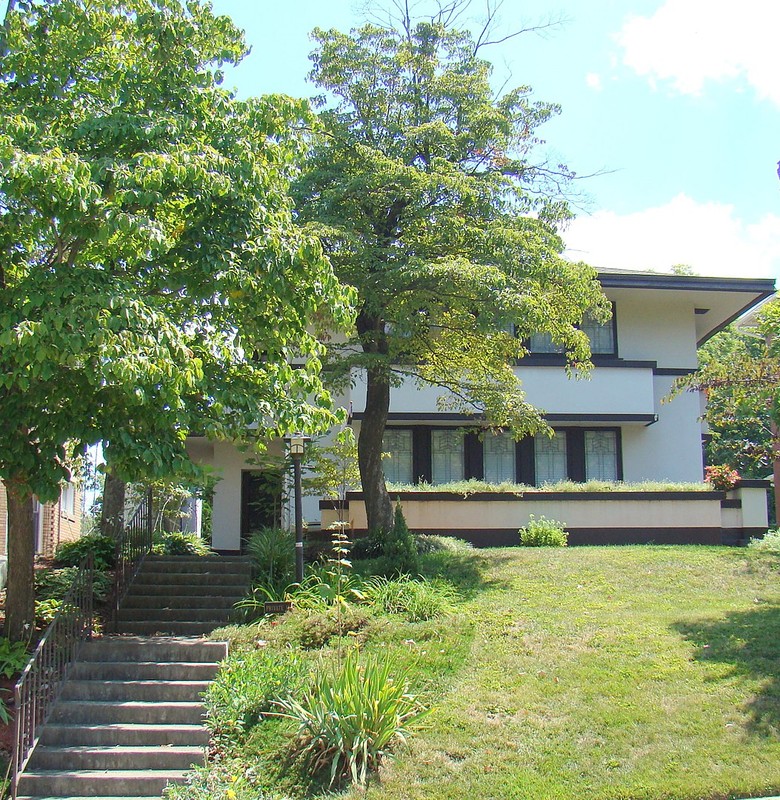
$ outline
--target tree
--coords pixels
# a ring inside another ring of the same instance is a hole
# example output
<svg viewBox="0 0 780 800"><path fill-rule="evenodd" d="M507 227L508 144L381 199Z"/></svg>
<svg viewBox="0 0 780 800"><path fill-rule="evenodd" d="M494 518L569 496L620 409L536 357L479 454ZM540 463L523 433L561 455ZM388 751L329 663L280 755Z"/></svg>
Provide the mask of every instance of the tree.
<svg viewBox="0 0 780 800"><path fill-rule="evenodd" d="M712 343L706 350L700 370L675 382L674 391L688 390L705 392L709 406L705 416L715 432L713 452L723 454L725 463L737 467L741 463L754 474L763 472L764 465L773 469L776 508L780 495L780 353L780 303L775 300L764 305L756 317L756 325L749 335L731 336Z"/></svg>
<svg viewBox="0 0 780 800"><path fill-rule="evenodd" d="M336 420L318 375L320 347L309 323L338 327L350 321L349 292L342 291L317 242L299 230L292 219L288 190L302 146L299 127L311 123L307 104L279 96L241 102L221 87L220 65L238 62L246 51L243 36L226 17L214 16L209 5L192 0L184 7L176 0L63 0L53 3L20 1L5 19L0 50L0 471L9 499L9 561L7 634L18 639L32 622L32 495L50 501L68 474L68 457L101 440L108 466L120 481L192 471L183 443L189 433L244 440L249 425L258 424L254 436L326 428Z"/></svg>
<svg viewBox="0 0 780 800"><path fill-rule="evenodd" d="M541 413L526 402L512 364L526 353L525 342L532 333L545 332L565 348L570 363L584 369L590 356L587 337L575 327L587 312L604 321L608 315L593 269L563 261L557 226L569 219L569 210L559 191L573 176L565 167L533 162L538 127L558 112L556 105L533 101L526 86L495 96L489 82L491 66L480 57L481 45L491 38L453 29L443 8L428 20L412 21L408 7L395 4L403 12L395 25L367 25L347 34L316 29L311 80L335 99L320 115L327 133L315 141L309 162L295 192L299 217L320 237L341 281L355 289L359 299L356 326L345 343L330 342L326 363L331 381L349 382L357 369L364 371L368 395L358 441L359 465L370 529L388 531L393 525L393 511L382 471L382 441L389 408L390 388L405 379L449 389L448 409L476 414L487 425L511 429L515 437L547 429Z"/></svg>
<svg viewBox="0 0 780 800"><path fill-rule="evenodd" d="M704 417L709 427L710 437L706 445L707 464L725 464L737 470L743 478L764 478L771 471L774 457L769 408L763 393L746 392L739 386L724 384L707 388L707 403ZM766 346L763 336L745 333L731 326L709 340L699 351L701 368L696 380L719 374L728 375L735 364L743 366L766 357Z"/></svg>

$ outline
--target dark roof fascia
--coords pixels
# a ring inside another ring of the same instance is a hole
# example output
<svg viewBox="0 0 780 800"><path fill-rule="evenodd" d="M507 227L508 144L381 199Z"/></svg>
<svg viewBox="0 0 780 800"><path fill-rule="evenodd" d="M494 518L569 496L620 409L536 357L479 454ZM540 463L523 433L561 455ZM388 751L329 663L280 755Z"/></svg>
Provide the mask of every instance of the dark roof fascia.
<svg viewBox="0 0 780 800"><path fill-rule="evenodd" d="M625 273L612 273L600 272L597 276L602 286L610 288L637 288L673 290L747 292L758 293L769 296L775 292L775 279L724 278L704 276L678 276L674 275L645 273L641 274Z"/></svg>

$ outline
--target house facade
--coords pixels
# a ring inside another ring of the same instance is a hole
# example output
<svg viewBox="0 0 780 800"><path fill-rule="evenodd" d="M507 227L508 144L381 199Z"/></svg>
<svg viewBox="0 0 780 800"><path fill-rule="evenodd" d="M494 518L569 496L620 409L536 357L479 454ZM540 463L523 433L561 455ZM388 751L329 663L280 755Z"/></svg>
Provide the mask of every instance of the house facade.
<svg viewBox="0 0 780 800"><path fill-rule="evenodd" d="M543 411L556 435L529 437L516 443L508 433L481 435L473 417L440 411L441 387L418 387L412 380L393 389L384 447L386 477L394 484L441 484L468 479L542 487L563 481L702 482L703 476L701 397L691 392L668 399L674 380L697 368L697 347L721 329L774 294L774 281L761 279L732 279L602 270L598 277L613 309L613 319L605 325L586 323L582 326L591 340L594 368L588 377L567 377L563 358L550 340L540 335L529 342L530 354L515 368L530 402ZM281 492L281 476L265 473L231 444L191 440L192 457L211 465L222 478L216 487L213 510L214 548L234 552L250 527L262 521L255 511ZM418 530L455 531L479 543L481 531L516 530L529 513L526 499L525 511L497 505L477 513L466 529L456 524L463 511L444 514L444 506L421 516L430 522L410 525ZM357 374L353 389L336 401L352 409L353 427L359 432L365 403L365 385ZM306 497L303 516L311 528L330 521L329 503ZM350 498L350 521L358 531L365 525L358 493ZM633 528L647 530L646 540L658 540L655 523L642 525L643 511ZM758 509L747 513L752 531L766 525ZM709 515L707 541L714 541L721 524ZM625 512L612 505L603 518L625 519ZM747 500L717 496L710 501L728 500L730 511ZM402 499L410 517L417 518L410 498ZM591 505L587 525L573 527L595 530ZM732 518L721 526L731 529L743 523ZM416 499L431 508L436 496ZM566 517L560 497L555 515ZM614 536L613 541L629 541L638 538ZM671 517L691 517L678 509Z"/></svg>

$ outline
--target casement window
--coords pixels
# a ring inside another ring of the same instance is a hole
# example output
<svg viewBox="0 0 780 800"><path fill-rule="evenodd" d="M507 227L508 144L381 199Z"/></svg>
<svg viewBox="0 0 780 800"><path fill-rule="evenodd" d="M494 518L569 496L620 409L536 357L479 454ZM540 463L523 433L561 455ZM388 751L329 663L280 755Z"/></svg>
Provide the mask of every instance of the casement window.
<svg viewBox="0 0 780 800"><path fill-rule="evenodd" d="M534 454L535 482L537 486L550 483L566 480L568 475L567 431L556 431L552 438L539 434L534 437Z"/></svg>
<svg viewBox="0 0 780 800"><path fill-rule="evenodd" d="M439 429L431 431L431 476L433 484L464 480L464 433L460 430Z"/></svg>
<svg viewBox="0 0 780 800"><path fill-rule="evenodd" d="M490 434L485 435L483 443L483 450L484 480L489 483L499 484L506 482L516 482L516 447L514 439L508 433Z"/></svg>
<svg viewBox="0 0 780 800"><path fill-rule="evenodd" d="M397 429L387 428L384 434L383 441L383 451L386 456L383 460L383 470L388 483L410 484L414 481L413 468L413 450L412 431L408 429Z"/></svg>
<svg viewBox="0 0 780 800"><path fill-rule="evenodd" d="M552 438L540 434L517 442L507 433L479 435L477 430L468 432L458 428L437 427L419 425L406 428L387 428L383 442L383 469L388 482L398 484L428 483L439 484L474 479L496 484L511 482L540 486L567 480L578 482L589 480L617 481L622 479L621 439L619 428L587 428L580 426L556 428Z"/></svg>
<svg viewBox="0 0 780 800"><path fill-rule="evenodd" d="M613 430L584 430L585 474L586 480L616 481L618 477L618 452L617 433Z"/></svg>
<svg viewBox="0 0 780 800"><path fill-rule="evenodd" d="M604 323L598 322L586 316L582 323L578 326L589 338L592 355L604 355L617 356L616 325L616 313L615 304L612 303L612 318ZM528 347L530 354L562 354L565 349L553 341L549 333L541 333L530 336Z"/></svg>

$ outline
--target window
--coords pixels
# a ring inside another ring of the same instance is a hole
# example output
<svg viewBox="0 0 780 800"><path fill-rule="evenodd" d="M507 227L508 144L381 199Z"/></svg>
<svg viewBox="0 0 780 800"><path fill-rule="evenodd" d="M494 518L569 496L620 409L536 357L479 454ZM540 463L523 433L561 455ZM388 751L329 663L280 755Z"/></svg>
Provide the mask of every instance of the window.
<svg viewBox="0 0 780 800"><path fill-rule="evenodd" d="M529 352L536 354L560 354L564 352L563 347L553 341L550 333L538 333L531 336L529 342Z"/></svg>
<svg viewBox="0 0 780 800"><path fill-rule="evenodd" d="M383 460L383 471L388 482L403 484L409 484L413 482L412 437L412 431L401 429L386 429L383 439L383 452L388 455Z"/></svg>
<svg viewBox="0 0 780 800"><path fill-rule="evenodd" d="M462 431L456 430L433 430L431 440L432 470L432 484L464 480L464 435Z"/></svg>
<svg viewBox="0 0 780 800"><path fill-rule="evenodd" d="M600 323L586 317L580 327L582 331L586 333L590 341L590 345L592 354L612 355L616 355L614 323L612 318L605 323Z"/></svg>
<svg viewBox="0 0 780 800"><path fill-rule="evenodd" d="M552 438L538 434L534 437L535 465L535 472L536 486L566 480L568 476L567 463L567 437L565 431L556 431Z"/></svg>
<svg viewBox="0 0 780 800"><path fill-rule="evenodd" d="M488 434L483 443L483 450L484 480L489 483L499 484L505 482L515 482L515 443L511 436L505 433L501 433L496 435Z"/></svg>
<svg viewBox="0 0 780 800"><path fill-rule="evenodd" d="M585 456L585 472L586 480L616 481L618 477L617 450L617 433L612 430L586 430L584 434Z"/></svg>
<svg viewBox="0 0 780 800"><path fill-rule="evenodd" d="M75 514L76 492L74 483L67 482L63 486L60 497L60 513L74 518Z"/></svg>

